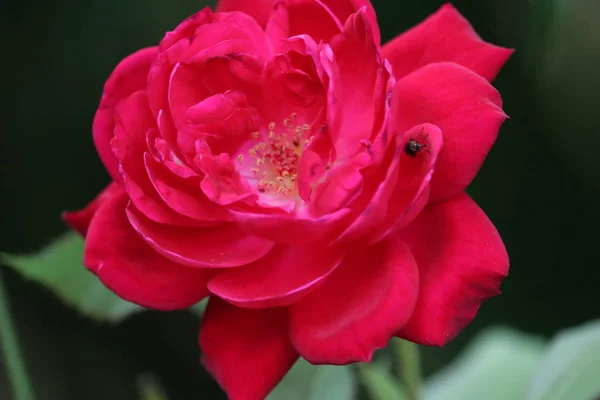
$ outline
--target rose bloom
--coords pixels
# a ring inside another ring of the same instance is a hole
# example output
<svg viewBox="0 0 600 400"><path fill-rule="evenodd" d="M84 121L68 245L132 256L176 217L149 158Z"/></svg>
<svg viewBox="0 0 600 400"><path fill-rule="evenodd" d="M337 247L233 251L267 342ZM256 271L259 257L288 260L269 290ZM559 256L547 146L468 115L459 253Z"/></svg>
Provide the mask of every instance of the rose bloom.
<svg viewBox="0 0 600 400"><path fill-rule="evenodd" d="M142 49L121 61L107 80L93 124L94 144L113 182L83 210L64 214L66 223L87 237L83 263L109 288L126 300L157 310L185 309L210 295L199 337L203 364L232 399L263 399L300 356L314 364L344 364L370 360L374 351L385 346L395 336L425 345L443 345L454 338L474 317L483 301L497 294L508 269L508 258L500 236L485 214L464 192L480 168L505 118L499 93L489 84L513 51L484 42L452 5L446 5L428 19L382 47L375 12L368 0L222 0L214 12L206 7L166 34L158 46Z"/></svg>

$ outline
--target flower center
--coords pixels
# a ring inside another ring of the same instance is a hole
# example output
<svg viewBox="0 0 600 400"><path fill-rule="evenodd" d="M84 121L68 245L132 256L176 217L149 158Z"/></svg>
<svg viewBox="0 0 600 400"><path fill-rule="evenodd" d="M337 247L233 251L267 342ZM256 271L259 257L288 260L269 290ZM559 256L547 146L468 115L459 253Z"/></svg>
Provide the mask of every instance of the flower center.
<svg viewBox="0 0 600 400"><path fill-rule="evenodd" d="M253 132L251 135L254 140L246 155L242 154L238 155L238 161L247 165L259 192L263 194L289 197L297 194L297 165L303 149L312 140L308 136L311 127L307 124L296 124L297 114L293 112L289 118L284 119L280 127L273 121L268 126L268 131L260 132Z"/></svg>

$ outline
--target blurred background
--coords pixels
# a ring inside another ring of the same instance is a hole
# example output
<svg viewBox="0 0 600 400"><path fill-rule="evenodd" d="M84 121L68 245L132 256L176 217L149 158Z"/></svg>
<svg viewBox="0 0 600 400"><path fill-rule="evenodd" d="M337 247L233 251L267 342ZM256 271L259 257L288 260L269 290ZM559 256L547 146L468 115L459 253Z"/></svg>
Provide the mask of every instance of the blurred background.
<svg viewBox="0 0 600 400"><path fill-rule="evenodd" d="M600 3L596 0L454 0L454 4L485 40L517 50L494 83L503 95L506 113L510 116L478 177L468 191L492 219L503 237L511 259L511 274L502 287L504 294L485 303L475 321L448 347L422 349L424 373L431 374L451 361L482 328L500 324L543 337L599 317L600 253L598 249L600 218L600 136L597 131L600 124ZM3 95L0 170L2 181L0 201L0 252L21 253L37 250L67 230L59 218L62 210L81 208L109 182L94 149L91 134L91 122L106 78L120 59L140 48L155 44L182 19L211 2L198 0L79 0L31 1L0 0ZM88 319L56 297L48 289L3 266L4 279L23 350L38 399L139 399L136 383L144 373L159 380L170 400L226 398L200 365L197 344L198 317L187 311L168 313L148 312L136 314L116 324ZM384 42L424 19L445 2L438 0L374 0ZM0 399L11 399L6 371L0 359Z"/></svg>

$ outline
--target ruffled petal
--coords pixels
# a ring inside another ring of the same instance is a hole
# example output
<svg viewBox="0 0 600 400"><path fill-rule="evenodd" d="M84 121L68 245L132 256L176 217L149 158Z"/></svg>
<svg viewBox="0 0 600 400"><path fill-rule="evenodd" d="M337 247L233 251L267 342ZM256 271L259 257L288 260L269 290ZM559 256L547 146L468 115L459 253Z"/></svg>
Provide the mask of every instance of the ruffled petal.
<svg viewBox="0 0 600 400"><path fill-rule="evenodd" d="M361 193L363 186L363 177L361 170L371 163L371 156L366 152L361 152L355 157L347 162L335 166L330 170L324 173L322 177L318 176L319 168L311 168L310 164L299 170L299 180L300 184L309 179L301 176L307 174L315 175L319 181L309 195L309 209L312 215L321 216L333 213L347 206Z"/></svg>
<svg viewBox="0 0 600 400"><path fill-rule="evenodd" d="M223 272L209 282L209 290L214 294L237 306L247 308L261 308L285 306L296 302L316 288L332 273L342 260L343 256L342 250L337 247L324 248L313 243L306 245L277 245L263 258L249 265Z"/></svg>
<svg viewBox="0 0 600 400"><path fill-rule="evenodd" d="M375 215L379 212L380 222L369 236L368 243L375 243L390 234L397 231L410 223L427 204L430 193L430 182L434 172L439 154L442 150L442 133L437 126L429 124L423 124L410 129L404 133L401 147L402 151L397 167L397 180L387 200L387 206L381 207L376 211L375 201L370 205L371 213L367 215L377 219ZM384 183L380 188L385 187Z"/></svg>
<svg viewBox="0 0 600 400"><path fill-rule="evenodd" d="M89 227L84 255L84 265L96 274L107 287L126 300L139 304L145 307L167 310L187 308L208 295L206 284L213 274L212 270L190 268L174 263L159 255L142 240L128 222L125 211L129 199L122 189L120 192L106 198L99 207Z"/></svg>
<svg viewBox="0 0 600 400"><path fill-rule="evenodd" d="M431 201L435 202L444 200L459 194L471 183L496 139L499 130L506 117L501 107L502 101L499 93L484 79L469 69L453 63L437 63L428 65L399 80L396 84L390 117L397 131L403 131L422 123L431 123L440 128L443 134L444 148L439 157L434 175L431 181Z"/></svg>
<svg viewBox="0 0 600 400"><path fill-rule="evenodd" d="M370 28L377 47L380 47L380 33L374 9L369 0L289 0L285 1L273 1L274 5L265 29L276 47L278 40L305 34L311 36L317 41L329 42L331 38L340 32L344 24L351 15L364 8L365 15L369 22Z"/></svg>
<svg viewBox="0 0 600 400"><path fill-rule="evenodd" d="M350 209L341 209L332 214L316 218L302 217L285 213L268 213L265 209L263 213L254 213L246 211L239 211L229 210L232 216L239 226L250 234L269 240L276 241L282 243L304 243L323 240L328 243L334 240L334 234L346 221L350 213Z"/></svg>
<svg viewBox="0 0 600 400"><path fill-rule="evenodd" d="M110 143L114 134L115 123L114 110L118 103L133 93L140 90L145 89L148 73L151 65L158 53L158 47L150 47L138 51L125 58L117 65L105 84L104 91L94 118L92 130L94 143L101 159L114 181L121 182L117 161L113 155Z"/></svg>
<svg viewBox="0 0 600 400"><path fill-rule="evenodd" d="M221 206L209 200L200 188L201 177L197 175L183 178L174 174L162 164L155 160L149 153L145 153L143 158L149 178L162 200L173 210L182 215L199 221L198 225L204 222L208 224L231 220L227 211Z"/></svg>
<svg viewBox="0 0 600 400"><path fill-rule="evenodd" d="M259 76L262 63L273 56L273 49L270 41L254 19L240 12L212 14L209 9L204 9L181 24L171 35L167 35L161 44L162 51L153 64L148 74L148 92L150 107L158 123L160 131L165 140L175 149L177 128L181 127L186 121L188 108L210 95L238 88L247 94L250 90L244 90L252 85L247 82L254 79L253 85L257 85L255 75Z"/></svg>
<svg viewBox="0 0 600 400"><path fill-rule="evenodd" d="M401 237L412 251L419 267L420 281L419 297L413 316L404 328L399 332L398 336L421 344L442 346L452 340L475 316L482 302L490 297L500 294L499 286L509 271L509 261L505 248L497 231L485 214L467 195L463 194L455 199L427 207L411 225L401 232Z"/></svg>
<svg viewBox="0 0 600 400"><path fill-rule="evenodd" d="M165 204L159 196L148 177L144 161L144 155L154 144L148 146L148 140L152 140L156 135L155 123L149 108L147 96L145 91L138 91L121 101L115 109L115 136L111 142L112 150L119 164L120 173L123 178L124 186L131 200L135 204L136 208L153 221L174 225L193 225L198 224L176 212Z"/></svg>
<svg viewBox="0 0 600 400"><path fill-rule="evenodd" d="M225 12L238 11L243 12L253 17L261 27L265 27L271 11L273 7L274 0L255 0L251 1L245 0L219 0L215 10L218 12Z"/></svg>
<svg viewBox="0 0 600 400"><path fill-rule="evenodd" d="M237 308L214 296L210 300L202 322L199 341L202 354L202 363L232 400L263 400L267 395L279 382L289 370L298 358L298 354L290 343L288 336L288 325L286 308L278 308L254 310Z"/></svg>
<svg viewBox="0 0 600 400"><path fill-rule="evenodd" d="M296 304L290 307L290 333L293 345L306 360L314 364L336 364L341 365L359 361L366 362L370 361L374 351L386 346L388 342L412 315L418 292L418 272L416 263L407 246L394 237L375 246L358 249L348 254L345 260L320 287Z"/></svg>
<svg viewBox="0 0 600 400"><path fill-rule="evenodd" d="M328 8L330 13L338 19L339 23L343 24L350 15L356 12L362 7L366 7L366 14L369 21L378 46L380 42L380 34L377 22L375 11L369 0L322 0L318 1L310 0L288 0L287 3L294 7L310 7L312 3L320 3ZM273 0L257 0L250 2L246 0L219 0L216 9L219 12L241 11L255 18L261 27L266 27L269 16L273 17L273 10L275 6L284 4L284 2L280 2ZM302 24L298 24L297 29L287 35L288 37L300 34L310 33L306 29L312 30L317 24L313 21L312 23ZM295 9L294 13L299 12Z"/></svg>
<svg viewBox="0 0 600 400"><path fill-rule="evenodd" d="M213 13L210 7L206 7L187 18L182 22L172 31L166 33L159 46L159 51L163 53L181 40L190 38L194 35L197 28L211 22Z"/></svg>
<svg viewBox="0 0 600 400"><path fill-rule="evenodd" d="M327 52L323 53L325 59L324 66L330 78L328 112L329 128L338 159L343 160L354 155L361 145L361 141L370 139L380 106L376 101L382 98L375 93L380 93L387 83L380 79L384 68L367 19L364 9L349 18L343 28L343 34L335 37L332 42L333 60L327 63Z"/></svg>
<svg viewBox="0 0 600 400"><path fill-rule="evenodd" d="M339 20L343 25L350 16L364 7L365 16L369 23L369 25L372 31L372 35L377 46L380 46L381 37L375 11L370 1L368 0L321 0L332 12Z"/></svg>
<svg viewBox="0 0 600 400"><path fill-rule="evenodd" d="M110 197L120 194L123 191L119 184L111 182L97 197L84 208L80 210L63 212L62 217L63 221L72 229L76 231L85 238L91 221L99 207Z"/></svg>
<svg viewBox="0 0 600 400"><path fill-rule="evenodd" d="M317 42L323 41L328 42L336 35L342 31L343 21L340 21L334 13L320 0L289 0L284 2L287 12L288 24L289 30L286 37L291 37L304 34L309 36Z"/></svg>
<svg viewBox="0 0 600 400"><path fill-rule="evenodd" d="M374 243L380 240L392 231L396 230L410 222L426 204L429 197L429 185L442 145L442 133L437 126L429 124L420 124L400 134L396 133L391 139L381 139L381 145L387 145L379 167L374 171L365 171L365 187L361 196L353 206L355 218L337 240L341 241L365 240L369 243ZM413 153L406 150L412 141L417 143L417 151Z"/></svg>
<svg viewBox="0 0 600 400"><path fill-rule="evenodd" d="M248 202L252 203L256 198L255 189L249 185L247 181L243 179L235 167L234 163L230 156L226 153L222 153L217 156L211 155L207 145L197 142L198 147L197 166L204 172L205 176L201 183L201 187L206 196L212 201L221 205L229 205L240 202Z"/></svg>
<svg viewBox="0 0 600 400"><path fill-rule="evenodd" d="M409 74L430 63L445 62L454 62L472 70L489 81L493 80L497 74L514 50L493 45L482 40L477 34L466 19L450 4L446 4L420 24L387 43L382 50L382 55L390 61L397 79Z"/></svg>
<svg viewBox="0 0 600 400"><path fill-rule="evenodd" d="M257 111L249 105L245 94L236 90L231 90L213 95L194 105L187 110L188 124L178 131L177 142L183 154L189 159L195 158L196 148L196 141L200 139L205 141L213 154L228 153L231 157L244 142L250 138L250 134L259 130L259 117Z"/></svg>
<svg viewBox="0 0 600 400"><path fill-rule="evenodd" d="M248 235L234 224L228 223L206 228L175 227L162 225L149 220L142 215L133 207L128 207L127 216L132 226L153 249L165 257L180 264L192 267L224 268L241 266L253 262L267 254L275 243Z"/></svg>

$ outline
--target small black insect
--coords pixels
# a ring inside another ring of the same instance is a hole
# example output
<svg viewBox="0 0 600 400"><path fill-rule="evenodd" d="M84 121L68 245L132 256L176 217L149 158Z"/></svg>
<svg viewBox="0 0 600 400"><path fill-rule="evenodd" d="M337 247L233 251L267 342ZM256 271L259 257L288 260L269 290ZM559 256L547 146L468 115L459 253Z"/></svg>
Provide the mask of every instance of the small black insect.
<svg viewBox="0 0 600 400"><path fill-rule="evenodd" d="M428 144L422 144L421 141L427 138L428 134L425 134L425 136L421 138L415 138L411 137L405 145L404 150L407 155L411 157L416 157L419 152L424 151L430 154L432 153L425 147L428 147Z"/></svg>

